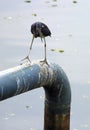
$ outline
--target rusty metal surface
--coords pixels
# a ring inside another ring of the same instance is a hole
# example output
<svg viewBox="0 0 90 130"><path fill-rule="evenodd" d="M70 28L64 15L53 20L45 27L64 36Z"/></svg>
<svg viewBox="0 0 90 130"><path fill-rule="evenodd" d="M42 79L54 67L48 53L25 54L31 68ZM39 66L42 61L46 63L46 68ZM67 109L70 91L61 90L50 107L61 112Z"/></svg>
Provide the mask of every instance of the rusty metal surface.
<svg viewBox="0 0 90 130"><path fill-rule="evenodd" d="M51 110L47 108L49 107L45 107L45 115L44 119L45 117L44 130L70 130L70 108L66 114L56 114L51 111L49 111Z"/></svg>

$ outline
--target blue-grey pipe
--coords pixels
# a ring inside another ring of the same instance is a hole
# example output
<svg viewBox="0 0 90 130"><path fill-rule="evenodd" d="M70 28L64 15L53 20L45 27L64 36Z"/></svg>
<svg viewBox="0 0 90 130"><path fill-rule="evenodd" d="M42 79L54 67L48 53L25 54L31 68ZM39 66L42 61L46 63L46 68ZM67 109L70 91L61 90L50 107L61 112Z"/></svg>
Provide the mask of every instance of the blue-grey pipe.
<svg viewBox="0 0 90 130"><path fill-rule="evenodd" d="M16 95L26 92L30 90L38 88L43 86L45 91L45 114L44 119L45 121L44 126L44 130L69 130L70 125L70 113L71 95L71 91L69 82L67 77L65 73L62 69L62 68L55 64L50 64L49 66L45 64L42 64L42 62L35 62L37 63L32 63L32 65L31 65L28 63L3 71L0 72L0 100L3 100Z"/></svg>

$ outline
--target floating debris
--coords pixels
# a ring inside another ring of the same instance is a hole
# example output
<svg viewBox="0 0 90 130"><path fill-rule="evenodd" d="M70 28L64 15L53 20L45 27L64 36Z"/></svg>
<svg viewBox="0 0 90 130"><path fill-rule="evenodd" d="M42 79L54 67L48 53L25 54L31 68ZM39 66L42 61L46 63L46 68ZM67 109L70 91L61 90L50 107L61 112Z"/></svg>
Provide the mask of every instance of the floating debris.
<svg viewBox="0 0 90 130"><path fill-rule="evenodd" d="M28 109L32 109L32 106L27 105L26 108Z"/></svg>
<svg viewBox="0 0 90 130"><path fill-rule="evenodd" d="M81 127L84 128L88 128L90 126L87 124L82 124Z"/></svg>
<svg viewBox="0 0 90 130"><path fill-rule="evenodd" d="M77 1L75 0L73 0L73 3L77 3Z"/></svg>
<svg viewBox="0 0 90 130"><path fill-rule="evenodd" d="M45 3L50 3L50 1L45 1Z"/></svg>
<svg viewBox="0 0 90 130"><path fill-rule="evenodd" d="M8 118L10 117L6 117L2 119L7 120L10 119Z"/></svg>
<svg viewBox="0 0 90 130"><path fill-rule="evenodd" d="M63 53L65 51L63 50L56 50L59 52Z"/></svg>
<svg viewBox="0 0 90 130"><path fill-rule="evenodd" d="M12 117L15 116L15 113L10 113L11 118Z"/></svg>
<svg viewBox="0 0 90 130"><path fill-rule="evenodd" d="M3 17L3 19L10 20L12 20L12 17L10 16L6 16L8 17Z"/></svg>
<svg viewBox="0 0 90 130"><path fill-rule="evenodd" d="M30 130L35 130L35 128L31 128Z"/></svg>
<svg viewBox="0 0 90 130"><path fill-rule="evenodd" d="M37 14L35 13L31 14L34 16L37 16Z"/></svg>
<svg viewBox="0 0 90 130"><path fill-rule="evenodd" d="M55 49L51 49L51 51L55 51Z"/></svg>
<svg viewBox="0 0 90 130"><path fill-rule="evenodd" d="M67 35L70 37L72 37L72 34Z"/></svg>
<svg viewBox="0 0 90 130"><path fill-rule="evenodd" d="M89 99L89 96L85 95L82 95L82 98L85 99Z"/></svg>
<svg viewBox="0 0 90 130"><path fill-rule="evenodd" d="M57 7L59 5L56 4L54 4L50 6L54 7Z"/></svg>
<svg viewBox="0 0 90 130"><path fill-rule="evenodd" d="M26 3L31 3L31 0L25 0Z"/></svg>
<svg viewBox="0 0 90 130"><path fill-rule="evenodd" d="M52 0L53 2L57 2L57 0Z"/></svg>
<svg viewBox="0 0 90 130"><path fill-rule="evenodd" d="M65 51L62 49L51 49L51 51L54 51L62 53Z"/></svg>
<svg viewBox="0 0 90 130"><path fill-rule="evenodd" d="M6 112L6 116L2 119L5 120L9 120L10 118L15 116L15 113L9 113L11 114L7 113Z"/></svg>

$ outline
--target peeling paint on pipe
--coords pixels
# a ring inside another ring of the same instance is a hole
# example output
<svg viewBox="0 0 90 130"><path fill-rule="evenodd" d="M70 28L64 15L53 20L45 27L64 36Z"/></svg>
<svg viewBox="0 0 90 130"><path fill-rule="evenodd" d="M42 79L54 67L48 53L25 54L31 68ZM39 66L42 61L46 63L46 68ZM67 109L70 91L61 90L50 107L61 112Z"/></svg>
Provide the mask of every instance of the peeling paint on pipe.
<svg viewBox="0 0 90 130"><path fill-rule="evenodd" d="M44 124L44 130L69 130L70 128L70 114L71 96L71 91L69 82L67 77L65 73L62 69L62 68L55 64L50 64L50 66L49 66L45 64L41 64L41 62L36 62L31 65L27 63L24 64L7 70L3 71L0 72L0 99L1 101L16 95L20 95L19 94L44 86L43 87L45 91L45 105Z"/></svg>
<svg viewBox="0 0 90 130"><path fill-rule="evenodd" d="M42 65L42 64L38 62L39 63L35 62L37 63L33 63L32 65L28 64L27 63L13 68L5 70L6 71L1 71L0 74L0 100L3 100L16 95L26 92L33 89L38 88L45 85L49 84L50 85L54 81L55 73L53 67L53 66L52 64L49 68L47 65Z"/></svg>

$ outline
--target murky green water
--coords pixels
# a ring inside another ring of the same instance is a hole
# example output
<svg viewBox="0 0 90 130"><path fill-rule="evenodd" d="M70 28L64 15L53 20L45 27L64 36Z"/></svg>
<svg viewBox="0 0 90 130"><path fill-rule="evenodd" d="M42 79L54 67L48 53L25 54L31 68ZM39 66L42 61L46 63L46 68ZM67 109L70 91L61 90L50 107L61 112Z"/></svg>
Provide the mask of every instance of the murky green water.
<svg viewBox="0 0 90 130"><path fill-rule="evenodd" d="M28 51L29 46L31 39L30 27L33 22L38 21L42 21L48 25L52 33L52 37L47 37L47 57L50 62L54 62L58 64L63 68L67 75L69 79L71 84L72 94L71 119L71 130L90 130L90 57L90 18L89 14L90 10L90 0L77 0L77 2L73 2L73 0L35 0L31 0L31 2L27 2L23 0L4 0L0 2L0 62L0 71L20 64L20 60L25 57ZM3 130L42 130L43 128L44 101L43 97L44 93L43 88L36 90L8 99L4 101L0 102L0 129ZM33 49L31 53L31 59L34 60L38 59L42 59L44 54L43 51L43 42L42 44L39 38L35 39ZM51 51L51 49L60 50L64 50L63 54L57 51Z"/></svg>

